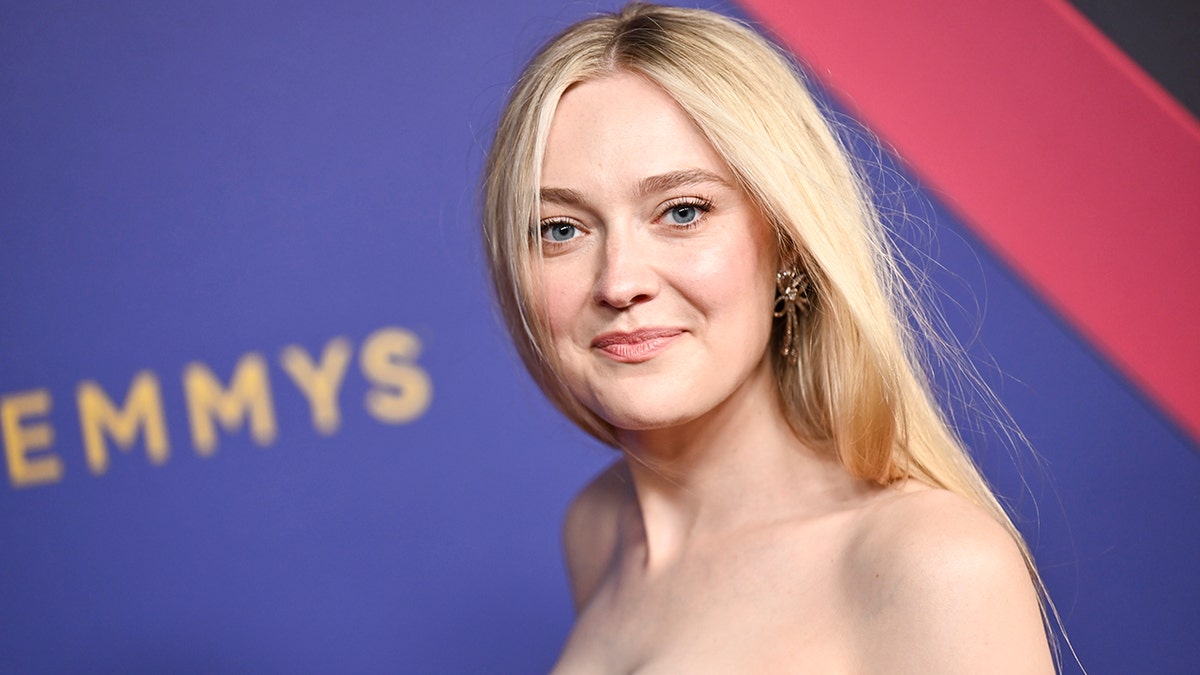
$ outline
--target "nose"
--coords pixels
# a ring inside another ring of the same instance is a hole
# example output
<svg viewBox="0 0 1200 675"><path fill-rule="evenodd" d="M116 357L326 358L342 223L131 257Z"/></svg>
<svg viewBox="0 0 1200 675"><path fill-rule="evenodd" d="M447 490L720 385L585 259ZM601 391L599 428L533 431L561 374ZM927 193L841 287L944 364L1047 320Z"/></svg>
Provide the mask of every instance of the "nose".
<svg viewBox="0 0 1200 675"><path fill-rule="evenodd" d="M610 228L606 235L599 269L593 291L595 302L618 309L624 309L651 299L659 292L659 277L653 265L645 242L638 242L631 228Z"/></svg>

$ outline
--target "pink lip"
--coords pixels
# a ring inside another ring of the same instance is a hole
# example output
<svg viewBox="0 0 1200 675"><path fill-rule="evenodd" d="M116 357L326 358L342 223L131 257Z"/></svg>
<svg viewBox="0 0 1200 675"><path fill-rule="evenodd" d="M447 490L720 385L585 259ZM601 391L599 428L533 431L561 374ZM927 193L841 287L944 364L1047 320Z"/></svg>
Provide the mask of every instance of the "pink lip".
<svg viewBox="0 0 1200 675"><path fill-rule="evenodd" d="M674 328L644 328L629 332L610 332L597 336L592 342L591 346L600 350L614 360L624 363L640 363L650 359L671 345L684 331Z"/></svg>

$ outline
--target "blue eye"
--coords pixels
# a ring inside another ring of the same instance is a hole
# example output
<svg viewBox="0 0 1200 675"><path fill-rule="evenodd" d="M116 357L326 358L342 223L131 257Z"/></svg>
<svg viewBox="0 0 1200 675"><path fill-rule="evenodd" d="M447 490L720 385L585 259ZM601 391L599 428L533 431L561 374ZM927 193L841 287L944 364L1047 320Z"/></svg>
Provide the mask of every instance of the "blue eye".
<svg viewBox="0 0 1200 675"><path fill-rule="evenodd" d="M542 224L542 238L547 241L559 243L568 241L578 235L579 231L575 225L566 221L552 221Z"/></svg>
<svg viewBox="0 0 1200 675"><path fill-rule="evenodd" d="M667 213L668 219L674 224L682 225L692 223L699 215L699 210L694 205L679 205L671 208Z"/></svg>
<svg viewBox="0 0 1200 675"><path fill-rule="evenodd" d="M680 227L685 227L697 224L711 208L710 203L689 200L673 204L668 207L661 217L668 224Z"/></svg>

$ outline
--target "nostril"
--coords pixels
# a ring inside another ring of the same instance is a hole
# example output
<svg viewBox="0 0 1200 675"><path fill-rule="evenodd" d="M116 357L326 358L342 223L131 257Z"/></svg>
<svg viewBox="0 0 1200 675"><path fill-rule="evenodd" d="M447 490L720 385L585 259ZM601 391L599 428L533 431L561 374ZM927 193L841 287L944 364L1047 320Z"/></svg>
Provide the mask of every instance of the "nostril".
<svg viewBox="0 0 1200 675"><path fill-rule="evenodd" d="M598 302L617 308L625 308L651 299L657 291L657 279L651 270L638 266L623 265L619 269L609 265L597 280L594 295Z"/></svg>
<svg viewBox="0 0 1200 675"><path fill-rule="evenodd" d="M605 240L593 294L598 303L621 309L650 300L657 294L660 282L656 269L643 242L638 239L637 228L632 224L625 226L612 226L605 231Z"/></svg>
<svg viewBox="0 0 1200 675"><path fill-rule="evenodd" d="M618 295L612 295L600 298L600 303L619 309L624 309L642 302L649 300L651 296L647 294L641 294L631 297L626 297Z"/></svg>
<svg viewBox="0 0 1200 675"><path fill-rule="evenodd" d="M625 308L651 299L656 291L656 284L651 275L646 274L635 277L628 276L618 277L606 274L599 279L596 286L594 296L598 302L617 308Z"/></svg>

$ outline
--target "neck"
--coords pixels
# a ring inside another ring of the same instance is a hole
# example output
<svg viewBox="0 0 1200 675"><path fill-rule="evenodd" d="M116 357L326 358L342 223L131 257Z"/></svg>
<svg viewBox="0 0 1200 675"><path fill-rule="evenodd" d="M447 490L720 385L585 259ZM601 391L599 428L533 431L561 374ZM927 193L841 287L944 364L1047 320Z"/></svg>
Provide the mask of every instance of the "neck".
<svg viewBox="0 0 1200 675"><path fill-rule="evenodd" d="M672 428L621 432L619 438L627 458L635 489L648 566L662 566L677 558L682 551L699 540L810 513L815 513L855 482L835 460L809 448L797 438L787 422L766 359L755 374L727 400L702 417Z"/></svg>

